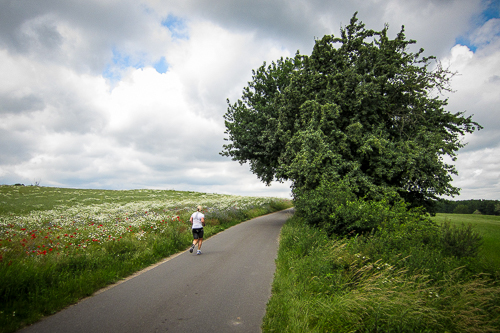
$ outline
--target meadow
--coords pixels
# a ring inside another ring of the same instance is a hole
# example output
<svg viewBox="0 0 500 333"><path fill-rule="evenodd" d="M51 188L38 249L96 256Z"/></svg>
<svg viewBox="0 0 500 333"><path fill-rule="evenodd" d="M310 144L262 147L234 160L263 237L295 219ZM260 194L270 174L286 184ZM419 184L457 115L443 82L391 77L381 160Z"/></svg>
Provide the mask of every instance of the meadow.
<svg viewBox="0 0 500 333"><path fill-rule="evenodd" d="M403 224L399 219L396 226L363 236L338 238L328 237L325 231L307 224L300 216L295 216L282 227L275 277L263 324L263 332L458 332L500 332L500 266L497 261L500 254L500 218L480 215L451 215L438 214L434 219L437 223L433 224L405 215ZM483 236L478 254L468 256L455 252L449 252L444 244L456 246L476 242L478 233Z"/></svg>
<svg viewBox="0 0 500 333"><path fill-rule="evenodd" d="M186 249L191 242L189 217L199 204L203 206L207 224L205 228L206 238L231 226L254 217L290 207L291 201L276 198L248 197L167 190L135 190L121 191L68 189L33 186L0 186L0 332L12 332L43 317L54 313L110 284L118 281L170 255Z"/></svg>

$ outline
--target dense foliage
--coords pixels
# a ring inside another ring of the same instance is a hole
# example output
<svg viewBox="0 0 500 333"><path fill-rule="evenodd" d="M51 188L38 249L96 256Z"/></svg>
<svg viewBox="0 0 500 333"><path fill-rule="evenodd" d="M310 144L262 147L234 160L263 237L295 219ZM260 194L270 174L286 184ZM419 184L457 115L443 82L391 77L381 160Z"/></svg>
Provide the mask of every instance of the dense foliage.
<svg viewBox="0 0 500 333"><path fill-rule="evenodd" d="M436 208L436 212L441 213L471 214L476 213L487 215L500 215L500 201L496 200L461 200L455 201L447 200L443 200L438 203Z"/></svg>
<svg viewBox="0 0 500 333"><path fill-rule="evenodd" d="M423 57L423 48L416 53L408 51L415 41L406 39L403 28L393 40L388 37L388 25L379 31L365 29L364 24L359 22L355 13L349 25L342 29L339 38L329 34L316 41L311 56L297 54L293 59L282 59L253 71L253 80L244 88L242 99L233 104L229 103L225 119L229 143L224 145L222 155L229 156L241 163L249 162L252 171L263 181L269 184L273 180L291 180L294 199L301 200L308 196L314 201L329 198L316 198L316 192L328 193L323 190L341 182L349 187L355 197L367 200L389 198L396 201L403 199L413 206L431 207L439 195L456 195L460 190L451 185L451 175L456 174L455 166L444 162L443 157L448 156L454 159L459 148L464 147L460 137L481 127L462 113L451 113L445 110L448 101L439 98L439 92L448 90L448 83L453 74L439 65L433 66L435 57Z"/></svg>

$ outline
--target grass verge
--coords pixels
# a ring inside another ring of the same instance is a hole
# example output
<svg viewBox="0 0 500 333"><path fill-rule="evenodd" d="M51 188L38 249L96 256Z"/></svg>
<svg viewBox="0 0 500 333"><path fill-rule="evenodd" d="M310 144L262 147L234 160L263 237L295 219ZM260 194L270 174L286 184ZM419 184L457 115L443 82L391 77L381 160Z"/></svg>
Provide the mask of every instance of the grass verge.
<svg viewBox="0 0 500 333"><path fill-rule="evenodd" d="M497 283L485 274L464 272L459 260L447 270L432 278L426 273L427 267L407 269L404 258L393 262L368 255L368 253L376 253L372 249L376 239L329 239L323 231L309 226L297 217L292 217L282 229L275 277L262 328L264 332L498 332L500 328L500 289ZM440 266L440 262L425 264ZM429 271L437 271L443 269L439 267Z"/></svg>

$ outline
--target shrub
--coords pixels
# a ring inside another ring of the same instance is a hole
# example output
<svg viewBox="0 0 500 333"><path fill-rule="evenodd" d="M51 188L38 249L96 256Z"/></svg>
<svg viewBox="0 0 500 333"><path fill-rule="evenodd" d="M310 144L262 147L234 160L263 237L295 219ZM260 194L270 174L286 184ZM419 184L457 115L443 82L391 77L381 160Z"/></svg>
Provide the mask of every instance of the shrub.
<svg viewBox="0 0 500 333"><path fill-rule="evenodd" d="M363 199L357 199L352 201L348 201L336 207L333 213L330 215L331 231L341 235L346 234L365 234L390 225L398 225L403 223L410 216L414 219L414 212L417 212L417 216L420 216L421 212L417 210L408 210L406 204L402 201L398 201L392 204L389 203L389 199L383 199L380 201L366 201Z"/></svg>
<svg viewBox="0 0 500 333"><path fill-rule="evenodd" d="M371 193L369 197L359 198L356 193L356 186L349 183L348 179L338 182L322 181L317 188L299 193L294 193L296 198L295 202L296 214L305 220L309 225L318 227L323 229L327 232L329 236L335 235L340 236L362 234L372 231L389 219L393 219L397 216L405 213L408 209L408 205L404 204L399 196L395 192L379 193Z"/></svg>
<svg viewBox="0 0 500 333"><path fill-rule="evenodd" d="M455 256L459 258L468 257L476 257L482 242L482 237L477 231L473 230L472 225L467 225L463 224L459 228L451 226L449 221L445 221L441 227L441 242L443 250L447 255Z"/></svg>
<svg viewBox="0 0 500 333"><path fill-rule="evenodd" d="M404 210L405 204L401 203L392 207L391 211L393 215L382 222L375 232L356 239L351 242L351 246L361 253L373 258L379 258L396 267L403 267L412 273L423 272L434 279L441 279L449 271L462 266L466 267L459 274L473 274L481 271L475 263L482 240L481 236L473 230L471 226L454 227L447 223L439 226L423 214L421 210L416 209Z"/></svg>
<svg viewBox="0 0 500 333"><path fill-rule="evenodd" d="M300 193L295 193L295 201L296 215L302 217L309 225L328 229L332 233L336 231L341 230L343 225L333 226L330 218L331 214L335 212L336 207L353 200L356 200L356 196L352 191L347 184L342 183L322 182L316 189Z"/></svg>

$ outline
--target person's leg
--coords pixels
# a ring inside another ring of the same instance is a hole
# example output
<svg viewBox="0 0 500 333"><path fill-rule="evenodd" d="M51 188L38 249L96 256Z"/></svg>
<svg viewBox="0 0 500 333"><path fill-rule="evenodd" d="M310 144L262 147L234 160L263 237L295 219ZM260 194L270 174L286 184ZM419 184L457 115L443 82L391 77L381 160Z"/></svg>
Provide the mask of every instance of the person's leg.
<svg viewBox="0 0 500 333"><path fill-rule="evenodd" d="M201 248L203 240L204 239L200 237L198 242L198 246L197 255L201 254Z"/></svg>
<svg viewBox="0 0 500 333"><path fill-rule="evenodd" d="M204 232L204 231L205 230L201 229L198 234L199 241L198 242L198 249L197 254L200 254L201 252L201 248L203 240Z"/></svg>
<svg viewBox="0 0 500 333"><path fill-rule="evenodd" d="M195 246L198 242L198 234L196 230L193 230L193 238L194 238L191 246L189 250L190 253L192 253L195 247Z"/></svg>

